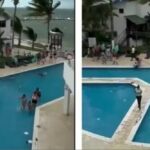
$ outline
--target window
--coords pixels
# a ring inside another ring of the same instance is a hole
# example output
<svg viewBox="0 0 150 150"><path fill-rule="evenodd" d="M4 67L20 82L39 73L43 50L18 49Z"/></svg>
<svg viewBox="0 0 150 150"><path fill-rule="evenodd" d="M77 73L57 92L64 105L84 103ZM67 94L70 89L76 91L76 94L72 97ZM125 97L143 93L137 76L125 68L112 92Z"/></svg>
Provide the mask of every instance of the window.
<svg viewBox="0 0 150 150"><path fill-rule="evenodd" d="M124 13L124 9L122 8L120 8L119 11L119 13L123 14Z"/></svg>
<svg viewBox="0 0 150 150"><path fill-rule="evenodd" d="M6 21L4 20L0 20L0 27L6 27Z"/></svg>

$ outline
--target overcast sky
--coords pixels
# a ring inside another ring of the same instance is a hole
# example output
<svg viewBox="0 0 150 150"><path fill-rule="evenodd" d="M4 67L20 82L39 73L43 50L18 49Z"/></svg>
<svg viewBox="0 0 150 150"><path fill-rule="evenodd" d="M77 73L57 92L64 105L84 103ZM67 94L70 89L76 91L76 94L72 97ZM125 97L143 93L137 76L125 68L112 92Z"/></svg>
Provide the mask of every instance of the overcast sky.
<svg viewBox="0 0 150 150"><path fill-rule="evenodd" d="M74 0L60 0L61 2L61 6L60 4L59 8L74 8ZM29 4L28 3L32 1L33 0L20 0L19 5L18 3L18 7L25 7ZM5 0L3 7L13 7L13 0ZM54 2L57 2L59 0L54 0Z"/></svg>

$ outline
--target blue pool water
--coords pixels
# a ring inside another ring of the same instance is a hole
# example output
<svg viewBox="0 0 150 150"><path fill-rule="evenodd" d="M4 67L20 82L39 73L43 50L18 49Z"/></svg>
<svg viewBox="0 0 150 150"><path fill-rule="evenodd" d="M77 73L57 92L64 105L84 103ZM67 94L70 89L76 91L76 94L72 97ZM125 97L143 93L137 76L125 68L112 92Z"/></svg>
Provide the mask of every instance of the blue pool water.
<svg viewBox="0 0 150 150"><path fill-rule="evenodd" d="M27 111L21 111L17 108L19 108L19 97L23 94L25 93L27 95L28 99L31 99L32 94L36 87L39 87L42 93L42 96L39 105L60 97L64 95L64 91L63 70L63 64L60 64L53 66L26 72L15 75L2 78L0 78L0 121L0 150L30 150L31 148L31 144L26 144L27 139L32 139L33 126L34 118L34 112L31 113ZM43 77L42 77L38 74L46 71L47 75ZM25 131L29 132L29 135L24 135Z"/></svg>
<svg viewBox="0 0 150 150"><path fill-rule="evenodd" d="M148 112L147 110L146 114L143 119L137 132L133 140L133 141L138 142L146 143L150 143L150 108L148 108Z"/></svg>
<svg viewBox="0 0 150 150"><path fill-rule="evenodd" d="M150 68L142 68L138 69L130 68L83 68L83 77L137 77L146 81L150 83Z"/></svg>
<svg viewBox="0 0 150 150"><path fill-rule="evenodd" d="M108 137L112 137L115 131L132 104L135 99L133 86L132 86L128 84L83 84L82 104L83 110L82 108L83 123L82 128L93 133Z"/></svg>

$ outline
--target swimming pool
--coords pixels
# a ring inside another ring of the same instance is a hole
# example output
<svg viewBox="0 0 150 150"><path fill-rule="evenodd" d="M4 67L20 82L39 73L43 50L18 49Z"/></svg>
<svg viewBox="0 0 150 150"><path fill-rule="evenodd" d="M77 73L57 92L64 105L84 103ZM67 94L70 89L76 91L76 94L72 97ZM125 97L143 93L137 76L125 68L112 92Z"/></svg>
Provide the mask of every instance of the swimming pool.
<svg viewBox="0 0 150 150"><path fill-rule="evenodd" d="M98 135L104 136L109 138L113 136L114 133L118 127L124 117L135 99L134 92L134 87L129 84L93 84L89 83L91 84L83 84L82 91L82 108L83 106L82 113L82 122L83 120L82 128L87 131L91 132Z"/></svg>
<svg viewBox="0 0 150 150"><path fill-rule="evenodd" d="M114 77L134 77L134 78L136 77L141 79L149 83L150 83L150 68L141 68L137 69L131 68L83 68L82 76L85 77L109 77L107 78Z"/></svg>
<svg viewBox="0 0 150 150"><path fill-rule="evenodd" d="M64 90L63 69L63 64L58 64L49 67L45 67L41 69L38 69L22 73L1 78L0 79L0 116L1 120L0 127L0 149L5 150L11 149L12 150L30 150L31 148L31 144L26 144L26 140L32 139L33 130L34 114L27 111L21 111L17 108L19 108L19 97L23 94L25 93L27 95L28 99L31 99L32 94L36 87L39 87L42 93L42 96L39 105L60 97L64 95ZM41 76L39 75L44 72L46 72L46 76ZM29 132L29 135L25 135L24 133L25 131Z"/></svg>
<svg viewBox="0 0 150 150"><path fill-rule="evenodd" d="M150 105L146 113L146 114L142 120L142 121L133 139L134 142L149 143L150 143Z"/></svg>

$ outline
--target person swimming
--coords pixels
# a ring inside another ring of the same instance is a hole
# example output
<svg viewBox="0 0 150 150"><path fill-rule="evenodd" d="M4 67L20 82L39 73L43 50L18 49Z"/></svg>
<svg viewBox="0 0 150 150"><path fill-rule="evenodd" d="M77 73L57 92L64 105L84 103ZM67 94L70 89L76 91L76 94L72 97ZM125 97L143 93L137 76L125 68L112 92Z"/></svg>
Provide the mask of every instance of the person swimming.
<svg viewBox="0 0 150 150"><path fill-rule="evenodd" d="M47 72L42 72L38 73L39 76L43 77L47 75Z"/></svg>

